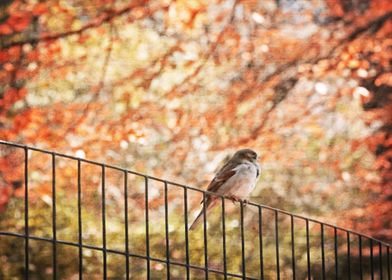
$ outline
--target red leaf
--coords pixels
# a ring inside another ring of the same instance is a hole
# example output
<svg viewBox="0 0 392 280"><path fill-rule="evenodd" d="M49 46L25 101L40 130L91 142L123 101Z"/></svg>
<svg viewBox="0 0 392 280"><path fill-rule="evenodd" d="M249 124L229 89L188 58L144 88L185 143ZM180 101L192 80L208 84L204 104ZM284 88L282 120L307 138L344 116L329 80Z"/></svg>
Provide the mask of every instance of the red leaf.
<svg viewBox="0 0 392 280"><path fill-rule="evenodd" d="M22 13L17 13L19 14L13 15L7 20L8 24L12 27L14 31L20 32L26 29L27 27L30 23L31 19L31 15L27 13L21 14Z"/></svg>
<svg viewBox="0 0 392 280"><path fill-rule="evenodd" d="M11 27L7 24L4 24L0 25L0 35L8 35L13 33L13 31Z"/></svg>

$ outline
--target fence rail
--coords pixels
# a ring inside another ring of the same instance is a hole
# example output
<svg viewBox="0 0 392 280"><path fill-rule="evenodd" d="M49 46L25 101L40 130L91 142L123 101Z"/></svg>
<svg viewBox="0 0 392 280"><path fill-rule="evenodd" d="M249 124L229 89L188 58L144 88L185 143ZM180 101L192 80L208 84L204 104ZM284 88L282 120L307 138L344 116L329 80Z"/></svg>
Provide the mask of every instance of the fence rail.
<svg viewBox="0 0 392 280"><path fill-rule="evenodd" d="M45 242L51 245L51 263L53 280L62 277L58 271L59 246L67 246L77 248L78 272L79 279L86 277L84 258L84 250L92 250L102 253L102 278L108 280L108 253L124 257L125 270L122 274L123 279L139 279L141 275L149 280L157 277L151 274L156 270L151 263L160 263L166 266L166 279L177 278L191 279L193 271L199 271L198 277L206 279L212 278L269 279L304 279L358 279L391 279L391 245L375 238L328 223L264 205L249 202L245 205L242 201L237 205L239 212L238 228L239 232L239 241L233 242L232 226L228 223L230 218L227 212L232 205L227 203L227 197L126 169L116 166L24 145L4 141L0 141L0 154L5 158L17 148L23 155L23 183L24 187L23 204L24 223L23 232L15 232L0 228L0 247L3 235L23 240L24 252L23 276L29 280L34 272L31 268L31 241ZM30 194L29 182L30 151L46 154L50 157L51 189L51 237L32 234L29 216ZM76 189L77 205L75 212L77 219L77 241L62 240L58 235L58 189L56 180L59 168L56 164L59 159L68 159L76 164ZM100 169L100 197L101 247L87 242L84 235L85 230L82 212L83 205L82 200L82 164L94 165ZM107 207L109 207L106 182L108 169L122 173L123 230L123 241L122 249L110 247L108 236L109 232ZM191 192L205 198L208 194L219 198L221 206L220 217L214 230L219 232L219 245L209 229L213 221L209 221L205 212L201 232L190 232L188 228ZM144 253L132 251L130 245L133 241L129 234L135 229L129 216L132 211L129 201L129 176L135 176L143 181L144 209L143 225ZM158 237L151 231L157 223L152 216L154 209L150 207L152 196L156 181L164 185L162 189L164 225L163 230ZM169 215L176 215L182 225L180 232L184 241L183 250L179 253L184 257L182 261L172 255L171 248L178 246L178 240L172 237L170 226ZM169 211L171 201L168 194L173 187L181 190L182 213ZM202 263L192 261L191 240L197 234L202 235L203 248L194 253L202 256ZM145 261L144 273L136 274L132 272L132 258ZM162 240L164 251L158 258L152 244L153 236ZM231 260L233 256L228 253L228 249L237 250L240 261L235 270ZM179 267L185 268L185 273L179 276L172 276L173 270ZM216 256L210 252L215 251L220 247L218 266ZM251 210L251 217L247 213ZM327 239L334 239L328 243Z"/></svg>

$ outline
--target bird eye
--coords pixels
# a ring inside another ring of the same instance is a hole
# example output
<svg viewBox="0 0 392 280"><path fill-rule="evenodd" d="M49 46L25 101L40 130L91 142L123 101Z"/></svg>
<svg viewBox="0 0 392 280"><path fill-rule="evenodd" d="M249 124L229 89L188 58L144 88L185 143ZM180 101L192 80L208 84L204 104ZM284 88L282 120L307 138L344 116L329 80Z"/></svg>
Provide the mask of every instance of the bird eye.
<svg viewBox="0 0 392 280"><path fill-rule="evenodd" d="M250 153L249 156L250 158L257 159L257 154L255 153Z"/></svg>

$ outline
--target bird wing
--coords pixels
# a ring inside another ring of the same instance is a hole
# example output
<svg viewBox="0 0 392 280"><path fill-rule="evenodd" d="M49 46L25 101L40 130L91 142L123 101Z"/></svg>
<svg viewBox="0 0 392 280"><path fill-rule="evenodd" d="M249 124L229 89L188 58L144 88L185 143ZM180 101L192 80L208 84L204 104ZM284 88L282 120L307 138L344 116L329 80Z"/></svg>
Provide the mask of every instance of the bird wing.
<svg viewBox="0 0 392 280"><path fill-rule="evenodd" d="M256 170L257 174L256 173L256 177L257 179L260 175L261 169L260 171L260 166L257 162L255 165L256 166Z"/></svg>
<svg viewBox="0 0 392 280"><path fill-rule="evenodd" d="M236 173L236 170L237 164L232 162L227 162L220 170L214 178L210 183L207 188L207 191L213 192L217 192L218 189L230 178Z"/></svg>

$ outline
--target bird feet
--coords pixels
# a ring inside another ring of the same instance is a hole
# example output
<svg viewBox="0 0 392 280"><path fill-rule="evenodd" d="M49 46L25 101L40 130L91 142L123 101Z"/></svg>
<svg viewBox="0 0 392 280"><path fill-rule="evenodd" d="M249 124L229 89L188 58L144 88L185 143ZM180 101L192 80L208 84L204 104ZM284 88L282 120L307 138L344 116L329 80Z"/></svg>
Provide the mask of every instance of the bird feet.
<svg viewBox="0 0 392 280"><path fill-rule="evenodd" d="M233 203L234 205L237 202L242 202L245 207L249 202L249 200L245 199L240 199L239 197L235 196L231 195L233 196L228 196L228 197Z"/></svg>
<svg viewBox="0 0 392 280"><path fill-rule="evenodd" d="M237 202L241 201L240 200L237 196L231 195L232 196L228 196L228 197L233 203L234 204Z"/></svg>

